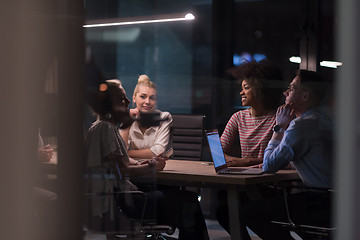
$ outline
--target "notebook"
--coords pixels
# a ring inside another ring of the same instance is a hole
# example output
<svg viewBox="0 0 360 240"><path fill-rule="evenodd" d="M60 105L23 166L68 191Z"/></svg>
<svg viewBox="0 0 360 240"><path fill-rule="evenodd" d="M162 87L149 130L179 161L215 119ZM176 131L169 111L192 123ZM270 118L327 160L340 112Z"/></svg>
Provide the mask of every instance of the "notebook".
<svg viewBox="0 0 360 240"><path fill-rule="evenodd" d="M215 169L216 173L221 174L246 174L257 175L262 174L264 173L262 169L260 168L256 168L234 167L227 167L225 157L223 152L219 136L218 130L214 129L212 130L207 130L206 132L206 136L208 141L211 154Z"/></svg>

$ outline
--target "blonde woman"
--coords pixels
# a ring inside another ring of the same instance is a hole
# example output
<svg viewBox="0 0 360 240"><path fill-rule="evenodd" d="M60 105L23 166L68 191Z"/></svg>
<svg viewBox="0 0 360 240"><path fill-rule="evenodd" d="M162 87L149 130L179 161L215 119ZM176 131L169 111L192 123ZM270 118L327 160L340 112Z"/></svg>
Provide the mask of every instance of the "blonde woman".
<svg viewBox="0 0 360 240"><path fill-rule="evenodd" d="M138 117L140 113L149 113L158 112L164 121L161 121L159 126L147 126L136 120L129 129L121 130L121 134L123 138L128 145L128 155L135 159L150 159L164 152L169 147L170 131L170 127L172 122L172 118L170 112L162 112L156 109L157 99L157 92L155 83L151 81L147 75L141 75L138 79L138 83L134 90L133 97L133 101L135 108L130 110L131 117Z"/></svg>
<svg viewBox="0 0 360 240"><path fill-rule="evenodd" d="M143 161L141 164L128 156L125 144L117 128L127 128L132 121L129 115L128 106L130 102L119 80L108 80L99 90L99 92L90 98L89 102L94 112L98 115L98 119L89 130L86 138L87 154L87 167L93 170L92 173L109 175L109 179L105 178L92 179L89 187L92 193L114 192L120 189L122 191L137 190L135 179L144 176L152 176L153 172L163 170L166 164L167 157L159 156ZM133 205L123 204L124 200L120 198L118 203L124 212L133 218L140 218L142 214L144 219L156 219L158 224L164 224L173 226L179 229L179 240L209 240L206 225L196 194L189 191L171 190L173 191L152 191L146 192L146 207L143 213L139 206L144 206L143 197L139 200L135 195L132 199L134 203ZM111 203L106 199L102 199L97 204L93 204L93 208L88 224L92 224L92 229L99 230L113 231L112 227L117 223L111 215L116 212L111 211ZM113 175L118 177L110 177Z"/></svg>

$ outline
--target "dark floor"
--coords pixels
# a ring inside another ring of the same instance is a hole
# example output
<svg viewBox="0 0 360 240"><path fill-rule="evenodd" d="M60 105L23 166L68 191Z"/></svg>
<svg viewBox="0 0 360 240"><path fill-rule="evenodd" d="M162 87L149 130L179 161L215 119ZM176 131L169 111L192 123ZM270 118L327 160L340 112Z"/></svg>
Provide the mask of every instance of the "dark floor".
<svg viewBox="0 0 360 240"><path fill-rule="evenodd" d="M207 219L206 222L210 239L211 240L231 240L230 235L220 226L216 220L211 220ZM86 240L107 240L105 236L106 235L96 234L89 234L83 239ZM261 240L261 239L251 232L250 231L250 235L252 239L253 240ZM177 229L173 235L171 235L171 238L177 239L178 233Z"/></svg>

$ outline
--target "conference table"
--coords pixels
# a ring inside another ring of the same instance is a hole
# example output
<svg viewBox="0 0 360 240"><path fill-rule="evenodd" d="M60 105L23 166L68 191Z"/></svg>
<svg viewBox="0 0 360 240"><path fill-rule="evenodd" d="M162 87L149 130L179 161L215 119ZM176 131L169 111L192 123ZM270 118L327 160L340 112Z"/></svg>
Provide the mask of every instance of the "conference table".
<svg viewBox="0 0 360 240"><path fill-rule="evenodd" d="M182 186L193 186L205 188L221 188L227 190L229 211L229 218L231 235L231 239L235 240L239 240L243 239L243 233L241 233L239 217L239 211L241 204L238 194L240 187L242 191L251 191L254 196L256 193L256 185L263 184L276 184L277 182L300 179L296 170L281 170L274 174L250 175L235 175L217 174L214 167L211 163L202 161L169 160L168 160L163 171L157 172L157 180L159 184Z"/></svg>
<svg viewBox="0 0 360 240"><path fill-rule="evenodd" d="M260 198L261 197L256 190L256 185L263 184L275 184L279 182L291 180L296 180L300 179L296 170L281 170L274 174L250 175L233 175L217 174L214 167L211 162L197 161L175 160L172 159L167 161L165 169L156 173L156 179L159 184L168 185L190 187L212 188L219 189L226 189L229 209L229 218L231 239L235 240L239 240L243 239L240 227L239 215L239 211L241 204L238 192L241 191L245 191L256 198ZM53 162L41 163L41 169L49 175L49 179L54 178L56 179L57 173L57 164Z"/></svg>

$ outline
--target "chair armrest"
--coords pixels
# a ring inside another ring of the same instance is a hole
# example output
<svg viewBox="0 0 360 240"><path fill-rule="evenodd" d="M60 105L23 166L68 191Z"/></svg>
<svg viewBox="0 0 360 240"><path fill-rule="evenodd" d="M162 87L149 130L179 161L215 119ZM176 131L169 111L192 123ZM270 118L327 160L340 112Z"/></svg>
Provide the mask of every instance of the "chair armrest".
<svg viewBox="0 0 360 240"><path fill-rule="evenodd" d="M290 192L295 189L300 190L310 191L317 192L334 192L335 190L331 188L323 187L313 187L304 185L302 181L300 180L291 180L289 181L285 181L279 182L275 184L275 187L280 190L284 190L288 192Z"/></svg>

